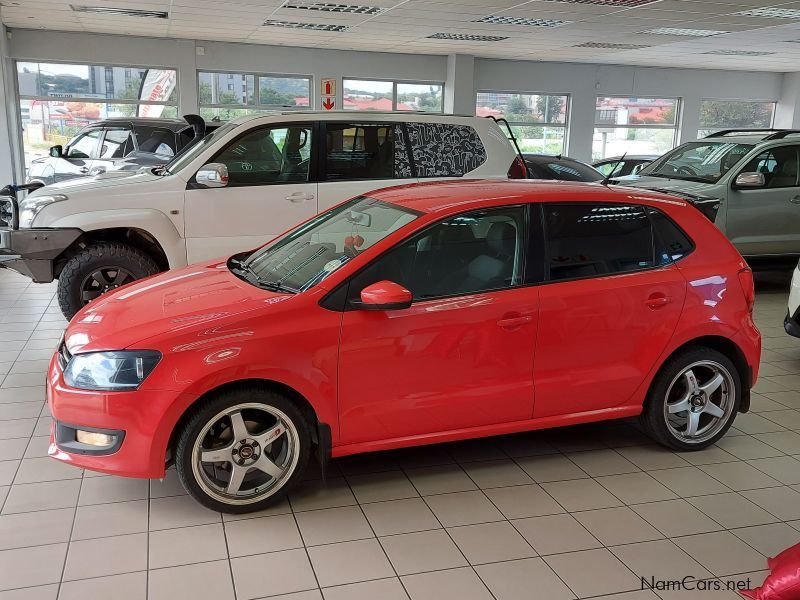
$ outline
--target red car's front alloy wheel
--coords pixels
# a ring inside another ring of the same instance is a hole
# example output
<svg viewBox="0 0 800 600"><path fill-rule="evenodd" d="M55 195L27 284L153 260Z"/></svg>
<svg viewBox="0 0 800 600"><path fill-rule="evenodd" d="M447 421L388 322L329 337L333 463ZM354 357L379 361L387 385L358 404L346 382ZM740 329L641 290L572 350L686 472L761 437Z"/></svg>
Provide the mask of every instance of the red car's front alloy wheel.
<svg viewBox="0 0 800 600"><path fill-rule="evenodd" d="M270 504L294 480L307 461L309 444L306 424L296 407L283 397L273 393L259 390L239 390L223 394L201 406L183 429L176 450L176 466L183 485L192 496L208 507L223 512L247 512L261 509Z"/></svg>

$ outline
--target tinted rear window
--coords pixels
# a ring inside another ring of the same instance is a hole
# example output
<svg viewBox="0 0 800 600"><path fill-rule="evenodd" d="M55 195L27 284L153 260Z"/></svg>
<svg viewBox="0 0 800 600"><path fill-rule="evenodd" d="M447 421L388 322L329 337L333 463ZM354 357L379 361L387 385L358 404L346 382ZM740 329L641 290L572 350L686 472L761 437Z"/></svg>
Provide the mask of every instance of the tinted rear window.
<svg viewBox="0 0 800 600"><path fill-rule="evenodd" d="M652 221L655 232L656 254L655 252L656 260L659 265L665 265L679 260L687 255L694 249L694 245L691 240L672 220L659 210L652 208L648 208L648 212Z"/></svg>
<svg viewBox="0 0 800 600"><path fill-rule="evenodd" d="M651 222L643 207L630 205L598 204L548 204L544 206L545 228L548 251L549 280L560 280L611 275L651 268L656 265L654 237Z"/></svg>

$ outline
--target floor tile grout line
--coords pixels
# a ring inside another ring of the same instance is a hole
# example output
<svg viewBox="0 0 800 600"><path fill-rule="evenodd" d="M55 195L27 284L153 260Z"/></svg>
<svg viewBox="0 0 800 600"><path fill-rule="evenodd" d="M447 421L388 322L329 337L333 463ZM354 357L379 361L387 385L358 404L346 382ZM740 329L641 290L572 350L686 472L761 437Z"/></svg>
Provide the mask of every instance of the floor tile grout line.
<svg viewBox="0 0 800 600"><path fill-rule="evenodd" d="M452 537L450 533L444 525L439 517L436 513L431 507L425 499L425 497L420 494L420 497L437 522L438 522L447 537L457 550L464 560L466 564L466 566L470 568L475 575L481 582L483 584L487 591L494 600L497 600L497 596L495 594L480 575L474 567L461 548L457 543ZM408 475L405 470L401 468L403 474L410 484L415 490L419 494L419 490L412 480ZM378 537L378 542L384 551L387 556L387 558L392 566L392 568L396 570L393 564L389 558L384 547L379 538ZM459 467L472 482L476 485L474 481L469 475L469 474L459 463ZM406 592L411 599L412 595L408 591L404 583L400 577L401 583L406 591ZM491 504L491 500L481 491L481 492ZM505 515L497 509L499 513L505 518ZM537 551L531 546L535 553ZM528 544L530 547L530 543L525 540ZM458 568L464 568L463 566L461 567L455 567ZM495 505L492 503L493 507ZM366 519L366 513L365 516ZM371 528L371 522L370 525Z"/></svg>

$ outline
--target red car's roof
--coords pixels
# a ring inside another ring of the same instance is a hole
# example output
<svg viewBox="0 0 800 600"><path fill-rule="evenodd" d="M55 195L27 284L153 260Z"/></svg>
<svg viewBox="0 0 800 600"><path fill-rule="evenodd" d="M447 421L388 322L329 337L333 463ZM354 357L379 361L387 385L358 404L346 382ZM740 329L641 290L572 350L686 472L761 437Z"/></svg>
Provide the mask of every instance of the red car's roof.
<svg viewBox="0 0 800 600"><path fill-rule="evenodd" d="M500 201L512 203L541 202L547 201L574 202L664 202L686 205L686 201L665 194L618 186L606 186L599 183L587 183L541 180L519 180L486 179L482 180L452 180L413 184L386 188L368 193L370 197L427 213L451 210L457 207L483 201L494 206Z"/></svg>

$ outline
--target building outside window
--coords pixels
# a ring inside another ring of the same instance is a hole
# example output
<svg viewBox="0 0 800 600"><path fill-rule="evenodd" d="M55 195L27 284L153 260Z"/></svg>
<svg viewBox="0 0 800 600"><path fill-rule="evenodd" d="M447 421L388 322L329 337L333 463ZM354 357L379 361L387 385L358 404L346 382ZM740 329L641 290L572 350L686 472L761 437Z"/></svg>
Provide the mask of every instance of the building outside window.
<svg viewBox="0 0 800 600"><path fill-rule="evenodd" d="M198 91L201 116L207 120L227 121L245 115L262 113L271 110L283 110L308 109L312 107L311 94L311 86L312 80L310 76L236 73L198 72Z"/></svg>
<svg viewBox="0 0 800 600"><path fill-rule="evenodd" d="M522 152L556 155L563 154L566 150L569 107L569 95L533 94L491 91L479 91L476 100L476 116L505 118L509 123L519 146Z"/></svg>
<svg viewBox="0 0 800 600"><path fill-rule="evenodd" d="M595 124L592 151L593 161L609 157L619 156L626 153L630 155L661 155L675 146L678 128L678 117L681 100L674 98L630 97L598 97L596 101Z"/></svg>
<svg viewBox="0 0 800 600"><path fill-rule="evenodd" d="M772 101L720 100L712 99L706 99L701 102L700 113L700 128L698 132L698 138L702 138L720 130L741 128L750 129L770 129L773 125L776 102Z"/></svg>
<svg viewBox="0 0 800 600"><path fill-rule="evenodd" d="M444 84L440 82L410 82L390 80L373 80L351 79L345 78L343 82L343 106L344 110L377 111L417 111L437 113L443 112L443 94Z"/></svg>
<svg viewBox="0 0 800 600"><path fill-rule="evenodd" d="M116 117L177 117L177 71L173 69L124 66L21 62L16 62L25 163L27 168L34 159L46 155L50 146L66 144L80 129L99 120Z"/></svg>

